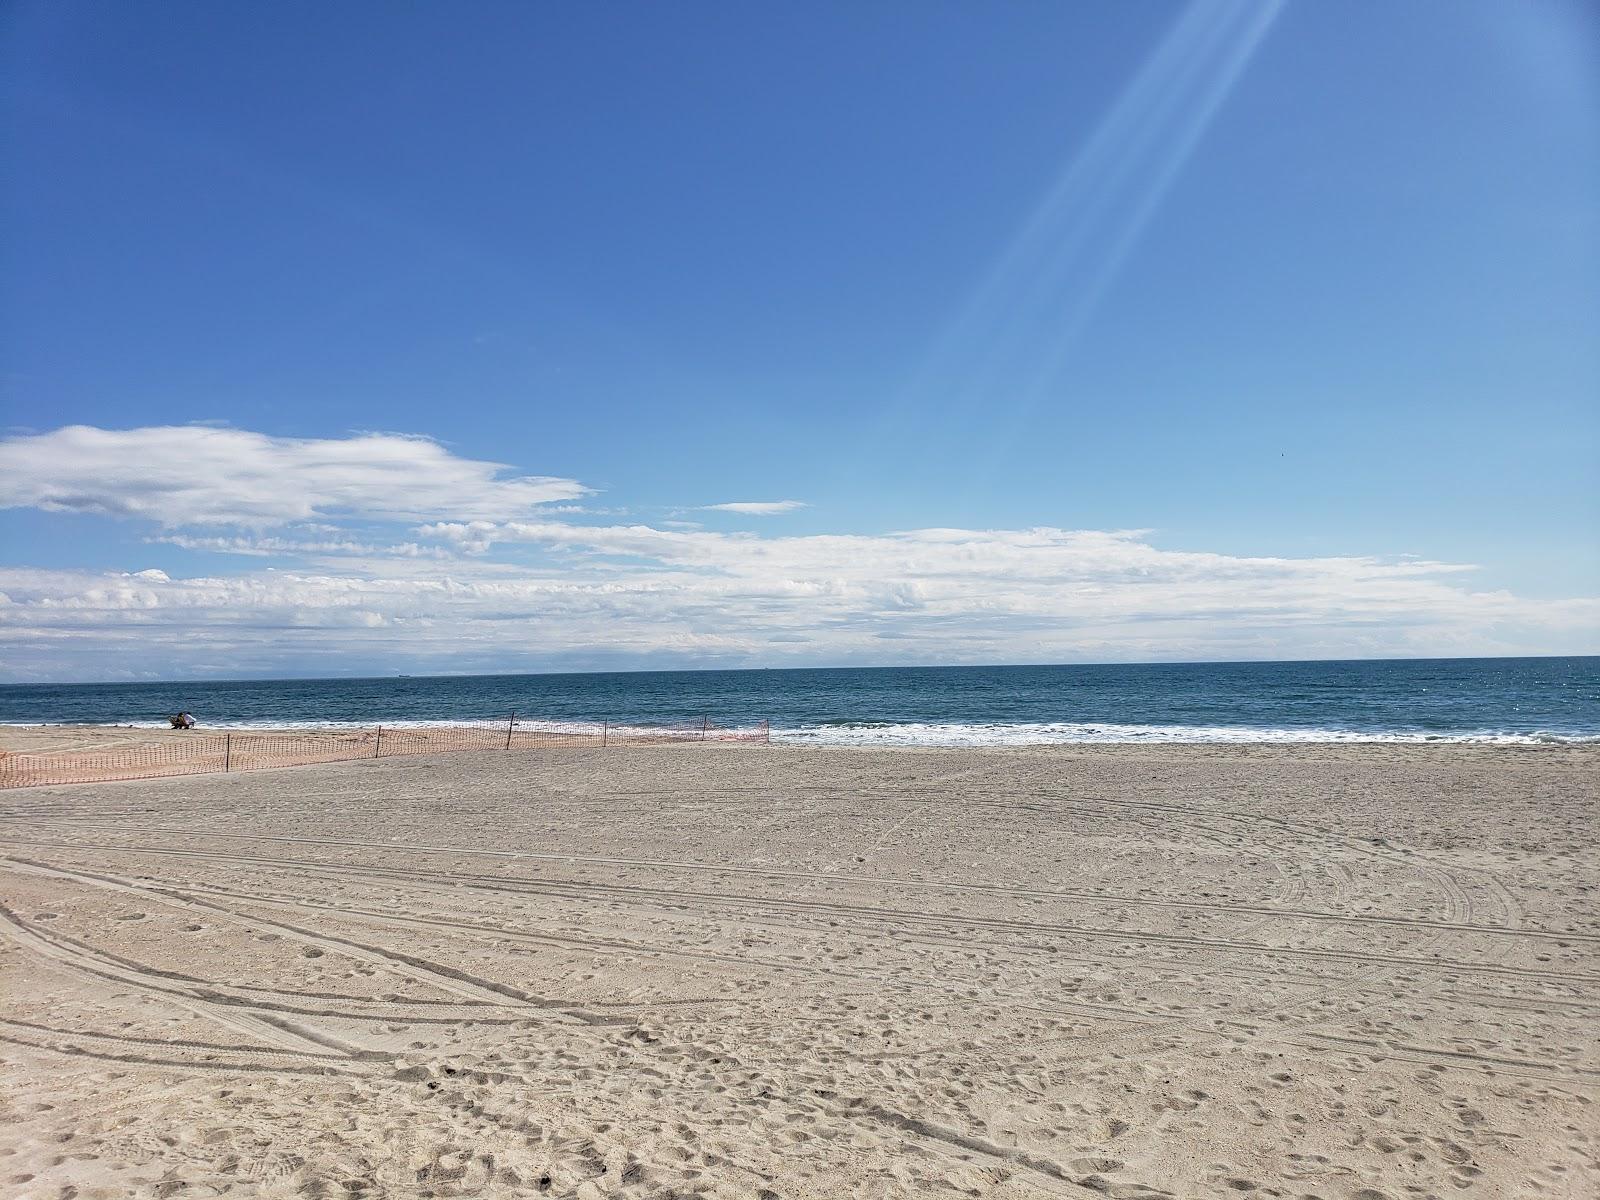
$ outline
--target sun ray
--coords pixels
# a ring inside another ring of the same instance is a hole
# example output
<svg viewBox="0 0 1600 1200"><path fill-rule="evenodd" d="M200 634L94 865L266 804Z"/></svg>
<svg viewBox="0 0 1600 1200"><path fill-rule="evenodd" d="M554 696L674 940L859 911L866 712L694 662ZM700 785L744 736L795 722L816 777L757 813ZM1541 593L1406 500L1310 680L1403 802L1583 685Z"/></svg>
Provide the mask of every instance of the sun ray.
<svg viewBox="0 0 1600 1200"><path fill-rule="evenodd" d="M924 406L983 405L988 411L988 460L998 459L1059 382L1074 347L1125 262L1280 14L1282 0L1194 0L1138 69L1092 133L1070 159L935 344L908 387L886 413L884 431L900 430L911 411Z"/></svg>

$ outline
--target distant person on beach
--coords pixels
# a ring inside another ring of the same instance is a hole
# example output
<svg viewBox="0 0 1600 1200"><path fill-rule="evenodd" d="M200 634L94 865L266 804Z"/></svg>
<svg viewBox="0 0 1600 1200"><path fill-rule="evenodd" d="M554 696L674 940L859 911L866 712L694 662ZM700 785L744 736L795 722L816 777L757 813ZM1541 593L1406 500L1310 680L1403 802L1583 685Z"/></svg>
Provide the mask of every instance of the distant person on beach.
<svg viewBox="0 0 1600 1200"><path fill-rule="evenodd" d="M196 723L194 717L188 711L183 711L169 718L171 727L175 729L188 730L194 728Z"/></svg>

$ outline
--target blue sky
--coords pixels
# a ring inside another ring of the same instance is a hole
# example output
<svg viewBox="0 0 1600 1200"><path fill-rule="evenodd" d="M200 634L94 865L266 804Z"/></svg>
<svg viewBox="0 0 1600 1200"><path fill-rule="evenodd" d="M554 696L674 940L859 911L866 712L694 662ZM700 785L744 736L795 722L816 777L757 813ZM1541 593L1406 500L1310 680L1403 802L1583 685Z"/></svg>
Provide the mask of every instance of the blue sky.
<svg viewBox="0 0 1600 1200"><path fill-rule="evenodd" d="M0 679L379 670L1595 652L1600 581L1600 19L1593 5L1563 2L826 4L98 5L11 3L0 14L0 116L6 156L0 550ZM711 509L785 501L784 512Z"/></svg>

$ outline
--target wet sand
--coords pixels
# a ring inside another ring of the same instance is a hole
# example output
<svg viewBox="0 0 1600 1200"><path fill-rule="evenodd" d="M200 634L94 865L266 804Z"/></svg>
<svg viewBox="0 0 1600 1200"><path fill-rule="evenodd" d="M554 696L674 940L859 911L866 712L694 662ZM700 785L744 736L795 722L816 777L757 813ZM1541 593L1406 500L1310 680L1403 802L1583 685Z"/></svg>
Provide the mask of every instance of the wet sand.
<svg viewBox="0 0 1600 1200"><path fill-rule="evenodd" d="M26 754L115 749L134 746L176 744L181 740L205 735L205 731L184 731L146 726L47 724L32 725L0 725L0 751Z"/></svg>
<svg viewBox="0 0 1600 1200"><path fill-rule="evenodd" d="M1088 747L992 751L875 751L705 745L466 754L0 793L0 1116L0 1191L13 1196L1050 1196L1519 1197L1600 1195L1600 868L1595 747Z"/></svg>

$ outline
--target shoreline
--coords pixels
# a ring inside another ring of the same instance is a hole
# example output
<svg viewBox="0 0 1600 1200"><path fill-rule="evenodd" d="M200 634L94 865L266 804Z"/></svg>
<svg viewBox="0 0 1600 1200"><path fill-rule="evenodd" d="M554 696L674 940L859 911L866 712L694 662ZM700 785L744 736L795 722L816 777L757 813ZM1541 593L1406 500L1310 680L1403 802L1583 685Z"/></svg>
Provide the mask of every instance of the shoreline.
<svg viewBox="0 0 1600 1200"><path fill-rule="evenodd" d="M1100 747L1277 747L1286 749L1328 747L1445 747L1556 750L1600 746L1600 733L1549 734L1378 732L1322 730L1271 730L1248 727L1162 727L1159 733L1132 732L1110 723L1087 726L1095 732L1080 736L1049 736L1026 732L1048 727L1034 723L931 726L874 722L842 727L772 727L772 745L853 750L1043 750ZM291 735L309 737L370 733L378 728L407 733L464 729L506 729L506 719L406 720L380 722L310 722L203 724L190 731L171 730L165 723L78 723L74 722L0 723L0 752L33 753L181 744L182 739L227 734ZM596 735L606 726L624 736L654 729L688 728L664 723L539 720L518 718L515 728L520 731ZM726 732L747 731L753 727L711 727Z"/></svg>
<svg viewBox="0 0 1600 1200"><path fill-rule="evenodd" d="M1377 759L1440 756L1447 760L1465 755L1593 758L1600 763L1600 737L1566 740L1494 741L1437 738L1305 741L1086 741L997 745L835 744L792 739L774 728L771 742L759 748L788 755L923 755L952 757L971 755L983 758L1170 757L1177 759L1250 758L1284 762L1371 757ZM329 727L298 725L245 728L204 727L189 731L142 726L62 724L20 725L0 723L0 754L45 755L179 747L216 738L226 733L296 736L309 740L371 733L377 726ZM431 723L383 727L399 735L481 728L490 733L504 730L504 724L471 726ZM749 749L749 744L711 738L705 742L689 739L676 744L703 749ZM535 746L517 746L511 753L531 752ZM626 747L630 740L618 736L613 745ZM536 733L540 725L517 726Z"/></svg>

